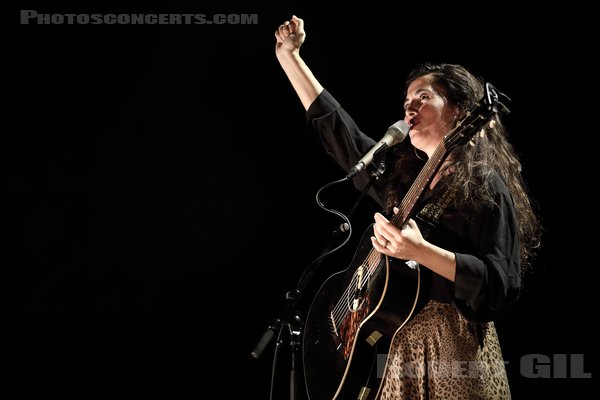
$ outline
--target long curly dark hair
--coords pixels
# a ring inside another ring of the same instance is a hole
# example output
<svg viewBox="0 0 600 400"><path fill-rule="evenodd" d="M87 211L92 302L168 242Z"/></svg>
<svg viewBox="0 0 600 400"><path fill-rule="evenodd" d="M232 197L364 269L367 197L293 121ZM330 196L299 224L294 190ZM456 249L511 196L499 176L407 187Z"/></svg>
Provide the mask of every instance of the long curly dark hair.
<svg viewBox="0 0 600 400"><path fill-rule="evenodd" d="M498 174L504 182L512 196L515 207L521 245L521 265L522 273L527 270L540 244L541 228L521 174L521 163L512 146L507 139L507 133L498 116L493 116L494 123L486 125L485 134L475 136L469 144L457 147L452 151L451 162L444 168L451 168L452 173L445 176L444 180L452 187L458 188L454 198L456 204L468 204L473 207L480 207L494 203L490 176L494 173ZM433 85L444 94L448 102L463 111L471 109L484 95L483 83L462 66L453 64L423 64L414 69L408 76L406 88L417 78L426 75L433 76ZM404 141L388 154L388 162L393 171L386 186L388 194L386 204L388 211L399 202L420 170L424 163L418 156L419 151L411 145L409 141Z"/></svg>

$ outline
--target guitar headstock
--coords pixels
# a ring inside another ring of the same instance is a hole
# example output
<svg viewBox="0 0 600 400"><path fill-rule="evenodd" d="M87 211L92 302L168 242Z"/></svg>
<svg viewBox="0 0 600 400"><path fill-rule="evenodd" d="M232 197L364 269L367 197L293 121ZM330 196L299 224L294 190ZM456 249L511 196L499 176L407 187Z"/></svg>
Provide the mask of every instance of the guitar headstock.
<svg viewBox="0 0 600 400"><path fill-rule="evenodd" d="M500 102L500 95L510 100L507 96L498 91L490 82L485 83L485 95L468 111L467 111L463 118L457 122L456 127L443 138L446 149L448 150L466 143L490 121L499 111L499 106L508 112L508 108Z"/></svg>

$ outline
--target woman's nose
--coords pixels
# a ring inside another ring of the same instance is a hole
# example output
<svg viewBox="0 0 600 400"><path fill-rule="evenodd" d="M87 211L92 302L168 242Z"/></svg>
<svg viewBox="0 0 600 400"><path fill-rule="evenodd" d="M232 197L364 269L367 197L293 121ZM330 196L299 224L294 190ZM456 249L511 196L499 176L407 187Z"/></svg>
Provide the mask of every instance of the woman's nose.
<svg viewBox="0 0 600 400"><path fill-rule="evenodd" d="M414 116L417 113L419 105L417 101L413 100L408 103L406 109L406 114L410 116Z"/></svg>

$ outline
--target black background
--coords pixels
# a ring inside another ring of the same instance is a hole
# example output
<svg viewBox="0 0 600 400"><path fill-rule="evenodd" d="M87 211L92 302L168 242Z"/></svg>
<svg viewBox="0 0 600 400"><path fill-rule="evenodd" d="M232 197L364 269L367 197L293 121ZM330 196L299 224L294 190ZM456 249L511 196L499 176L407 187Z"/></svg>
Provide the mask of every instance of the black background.
<svg viewBox="0 0 600 400"><path fill-rule="evenodd" d="M169 6L117 7L91 1L82 3L66 2L52 7L24 4L18 8L44 12L258 13L258 25L119 26L19 25L17 8L4 16L10 20L6 41L2 91L8 107L2 137L3 262L1 282L3 319L2 386L14 398L113 399L205 398L215 390L221 398L268 398L273 342L259 360L249 354L282 305L285 292L293 288L304 267L319 254L337 221L318 208L313 197L321 185L344 176L306 129L304 111L274 56L274 29L294 13L306 20L307 40L301 52L322 84L331 91L364 130L377 140L401 116L403 82L410 68L423 61L460 63L491 82L513 99L508 125L532 196L537 200L545 231L542 251L536 263L537 278L530 283L518 307L497 322L514 398L591 390L591 379L529 379L520 375L519 361L524 355L585 354L585 372L593 372L592 339L592 272L597 262L589 257L593 236L579 235L573 220L592 225L593 208L579 197L585 187L578 178L588 167L585 145L589 72L582 53L564 54L564 41L585 37L583 32L561 28L572 17L561 10L546 9L543 14L499 7L492 10L400 5L401 12L366 4L333 9L302 1L268 8L241 3L216 6L187 1L171 2ZM356 211L352 244L325 264L316 282L348 264L356 241L376 210L369 198ZM339 186L323 194L326 204L346 212L358 194L350 186ZM275 398L287 398L288 348L283 347Z"/></svg>

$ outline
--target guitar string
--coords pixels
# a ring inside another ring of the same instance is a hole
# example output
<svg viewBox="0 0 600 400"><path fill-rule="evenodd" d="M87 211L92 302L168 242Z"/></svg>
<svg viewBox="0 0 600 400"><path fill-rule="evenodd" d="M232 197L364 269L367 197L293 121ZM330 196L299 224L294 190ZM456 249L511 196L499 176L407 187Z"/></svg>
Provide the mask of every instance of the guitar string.
<svg viewBox="0 0 600 400"><path fill-rule="evenodd" d="M446 142L452 145L458 141L457 131L463 131L467 128L478 129L471 123L475 121L466 121L472 116L472 112L468 112L463 119L446 137L446 141L441 141L434 152L431 158L426 164L421 172L418 176L414 183L419 182L417 185L412 185L407 194L403 199L399 208L403 210L411 209L420 191L425 189L425 185L429 179L435 168L442 160L446 154L446 149L453 146L446 146ZM358 274L354 274L350 283L334 307L331 313L336 330L346 317L350 309L346 304L345 300L353 288L354 283L358 278ZM359 289L360 290L369 282L370 278L377 270L379 265L381 265L381 254L372 247L366 258L367 278ZM395 223L399 220L396 215L404 214L404 212L394 215L391 222ZM487 120L480 115L476 115L473 119ZM413 199L409 209L406 203L411 201ZM364 261L360 266L364 266ZM402 219L407 218L404 215ZM338 319L342 321L339 324ZM434 160L436 162L428 162Z"/></svg>
<svg viewBox="0 0 600 400"><path fill-rule="evenodd" d="M335 319L345 318L345 314L347 306L346 300L350 294L350 292L353 288L355 283L358 279L358 274L354 273L351 281L331 312L331 316L332 316L336 325L336 329L339 328L338 323Z"/></svg>
<svg viewBox="0 0 600 400"><path fill-rule="evenodd" d="M346 305L346 299L352 289L354 291L354 284L359 274L354 274L350 284L343 293L342 297L338 302L334 308L332 315L336 324L336 328L339 328L336 319L343 321L350 310ZM423 169L423 173L419 174L418 179L414 182L418 182L417 185L412 185L408 193L404 198L401 207L402 210L406 210L406 203L410 202L418 193L419 189L416 189L424 185L420 181L424 180L423 177L431 174L431 165L434 163L427 163ZM375 272L381 260L379 251L378 253L373 247L366 257L367 271L365 282L363 285L367 283L369 279ZM365 265L364 261L361 265ZM433 159L438 157L432 157ZM435 153L437 153L437 148Z"/></svg>
<svg viewBox="0 0 600 400"><path fill-rule="evenodd" d="M336 329L339 328L339 324L337 320L343 321L346 317L350 309L346 304L346 298L354 288L353 286L358 279L358 274L354 274L350 284L344 292L341 298L336 305L332 313ZM417 196L420 187L424 186L423 180L427 181L427 179L423 179L423 177L428 176L433 172L432 164L436 164L439 163L438 157L434 157L438 152L436 148L433 158L437 162L427 163L422 174L419 174L418 178L415 182L419 181L418 185L412 185L407 195L400 206L402 210L406 210L406 203ZM367 269L366 277L363 284L359 289L360 290L367 284L371 276L377 271L377 267L381 264L381 254L372 247L366 258L366 264L364 261L361 265L366 265Z"/></svg>
<svg viewBox="0 0 600 400"><path fill-rule="evenodd" d="M354 288L356 286L355 282L358 278L357 274L354 274L351 282L345 291L332 311L331 315L334 321L336 330L338 330L346 316L350 310L350 307L348 306L347 299L349 302L350 293Z"/></svg>
<svg viewBox="0 0 600 400"><path fill-rule="evenodd" d="M343 320L346 316L350 309L347 305L351 292L358 284L354 282L358 280L358 274L354 274L352 279L349 285L346 289L342 295L340 299L334 308L331 314L336 324L336 328L339 328L339 324L342 324L336 320ZM365 260L367 265L366 266L364 261L360 266L366 267L366 272L364 276L364 281L363 285L358 288L360 290L364 287L371 275L370 271L371 267L370 265L371 259L372 249L371 251Z"/></svg>
<svg viewBox="0 0 600 400"><path fill-rule="evenodd" d="M418 185L411 185L411 187L401 203L400 208L402 211L407 209L406 203L412 202L416 202L416 198L420 191L424 190L424 186L435 167L442 159L441 155L447 150L442 140L429 161L433 162L427 162L422 171L415 181ZM350 283L333 309L331 313L336 330L351 310L347 305L346 300L352 289L354 291L354 284L358 279L358 274L354 274ZM363 285L358 289L360 290L368 283L371 276L377 271L377 267L381 264L381 254L372 247L366 258L367 273ZM393 222L397 222L395 218L391 218ZM364 262L360 265L363 266ZM423 189L417 189L423 187Z"/></svg>
<svg viewBox="0 0 600 400"><path fill-rule="evenodd" d="M332 314L337 329L339 326L337 319L343 321L350 310L346 300L349 296L352 290L355 290L356 282L358 279L358 274L354 274L352 279L342 296L332 311L331 316ZM364 285L368 283L370 277L374 274L377 269L377 267L381 262L381 254L372 247L365 260L367 260L360 265L367 267L364 281L363 285L358 289L361 290ZM406 209L405 203L410 201L409 199L417 196L419 190L416 188L423 186L421 183L419 183L410 187L407 197L406 195L400 209ZM430 174L431 166L432 163L428 163L424 169L427 173L420 174L418 178L421 178ZM415 181L420 181L422 179L418 179Z"/></svg>

